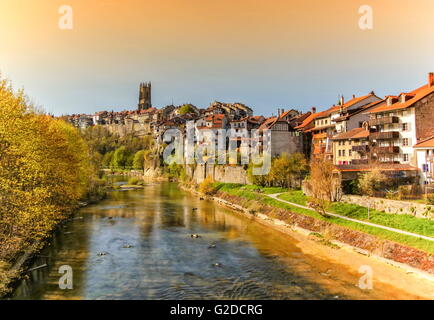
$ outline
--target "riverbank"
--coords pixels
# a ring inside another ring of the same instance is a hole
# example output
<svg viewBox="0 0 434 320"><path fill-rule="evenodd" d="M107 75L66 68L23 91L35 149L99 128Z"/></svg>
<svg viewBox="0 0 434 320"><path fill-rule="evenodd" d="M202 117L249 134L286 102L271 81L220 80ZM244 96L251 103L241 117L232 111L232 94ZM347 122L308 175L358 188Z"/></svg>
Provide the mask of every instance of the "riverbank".
<svg viewBox="0 0 434 320"><path fill-rule="evenodd" d="M16 253L11 254L13 257L7 265L0 265L0 299L7 297L16 286L17 282L27 273L27 268L31 265L35 258L54 237L55 235L65 223L71 220L75 212L79 209L98 202L106 198L107 193L102 193L100 189L98 192L93 192L89 194L85 201L78 202L76 207L65 213L65 218L59 221L49 232L48 236L24 248L20 248Z"/></svg>
<svg viewBox="0 0 434 320"><path fill-rule="evenodd" d="M246 206L246 200L220 191L216 194L207 198L233 210L262 224L289 235L298 241L297 246L306 254L331 261L337 264L344 265L353 272L358 273L361 266L370 266L373 271L374 282L385 283L425 299L434 299L434 281L432 256L423 252L418 252L395 243L385 244L383 240L361 233L356 233L352 230L346 230L342 228L330 228L321 221L298 216L301 220L294 219L298 215L291 215L291 221L281 219L274 217L277 213L275 208L265 206L257 201L251 199ZM399 258L391 259L383 253L400 252ZM182 188L199 196L204 197L196 189L182 186ZM419 269L411 265L418 264ZM383 254L378 253L379 248ZM257 210L252 210L253 206Z"/></svg>

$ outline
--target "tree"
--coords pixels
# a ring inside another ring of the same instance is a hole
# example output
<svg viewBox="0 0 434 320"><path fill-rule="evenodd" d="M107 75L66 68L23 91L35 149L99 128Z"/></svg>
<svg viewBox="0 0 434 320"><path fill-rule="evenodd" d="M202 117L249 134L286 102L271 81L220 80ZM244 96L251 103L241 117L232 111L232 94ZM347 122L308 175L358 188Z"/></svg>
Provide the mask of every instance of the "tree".
<svg viewBox="0 0 434 320"><path fill-rule="evenodd" d="M184 104L183 106L179 108L178 113L179 115L183 115L189 113L195 113L195 110L191 104Z"/></svg>
<svg viewBox="0 0 434 320"><path fill-rule="evenodd" d="M0 80L0 234L0 260L7 260L13 257L16 252L30 245L42 244L41 240L47 237L58 222L66 216L89 191L90 182L95 175L89 148L78 130L62 120L57 120L37 110L27 102L24 92L15 93L7 80Z"/></svg>
<svg viewBox="0 0 434 320"><path fill-rule="evenodd" d="M299 153L293 153L288 159L288 164L289 186L290 188L297 189L301 188L302 182L306 176L309 172L309 166L308 162L303 154Z"/></svg>
<svg viewBox="0 0 434 320"><path fill-rule="evenodd" d="M133 164L133 168L137 170L144 170L145 152L144 150L139 150L134 156Z"/></svg>
<svg viewBox="0 0 434 320"><path fill-rule="evenodd" d="M105 154L102 159L102 167L106 168L110 167L113 159L114 151L110 151Z"/></svg>
<svg viewBox="0 0 434 320"><path fill-rule="evenodd" d="M307 161L303 155L299 153L295 153L290 155L283 153L280 157L273 159L271 169L269 174L265 177L265 181L270 185L288 188L301 188L301 183L305 176L307 175L309 168ZM264 179L264 178L259 178L259 180Z"/></svg>
<svg viewBox="0 0 434 320"><path fill-rule="evenodd" d="M388 178L378 169L374 168L374 169L362 175L359 179L359 190L361 191L362 195L366 195L372 197L374 196L376 192L380 191L388 182Z"/></svg>
<svg viewBox="0 0 434 320"><path fill-rule="evenodd" d="M341 194L340 179L335 173L335 167L331 161L323 157L313 159L310 164L310 177L306 180L305 185L308 191L310 197L309 201L309 205L313 208L320 214L327 217L326 209L329 203L340 199Z"/></svg>
<svg viewBox="0 0 434 320"><path fill-rule="evenodd" d="M268 179L268 175L254 175L253 172L255 165L251 162L248 167L247 172L248 177L251 183L252 183L256 185L264 187L268 185L269 180ZM257 165L258 168L262 167L260 166L262 165Z"/></svg>
<svg viewBox="0 0 434 320"><path fill-rule="evenodd" d="M121 146L114 152L111 164L112 167L117 168L125 168L127 165L127 163L129 155L125 146Z"/></svg>

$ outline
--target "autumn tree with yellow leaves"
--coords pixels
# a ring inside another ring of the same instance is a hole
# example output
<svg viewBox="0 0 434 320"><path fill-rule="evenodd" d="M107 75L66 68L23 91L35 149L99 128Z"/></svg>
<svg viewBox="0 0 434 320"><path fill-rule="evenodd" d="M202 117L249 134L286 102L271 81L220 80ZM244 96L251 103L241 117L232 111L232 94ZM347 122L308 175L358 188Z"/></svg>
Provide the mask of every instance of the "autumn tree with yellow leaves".
<svg viewBox="0 0 434 320"><path fill-rule="evenodd" d="M65 122L54 118L36 110L28 102L23 91L14 92L9 81L0 79L0 263L7 263L23 250L41 245L43 240L49 235L57 223L76 207L79 200L83 198L89 190L90 181L95 174L91 164L88 148L78 130Z"/></svg>

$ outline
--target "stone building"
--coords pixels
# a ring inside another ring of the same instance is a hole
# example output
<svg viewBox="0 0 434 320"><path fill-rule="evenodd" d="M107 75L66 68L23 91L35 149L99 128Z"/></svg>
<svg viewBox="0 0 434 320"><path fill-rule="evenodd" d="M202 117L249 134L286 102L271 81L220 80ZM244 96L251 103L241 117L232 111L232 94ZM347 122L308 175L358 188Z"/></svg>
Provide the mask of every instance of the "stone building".
<svg viewBox="0 0 434 320"><path fill-rule="evenodd" d="M139 99L138 110L144 110L148 109L152 107L151 92L152 91L151 82L140 83L139 94Z"/></svg>

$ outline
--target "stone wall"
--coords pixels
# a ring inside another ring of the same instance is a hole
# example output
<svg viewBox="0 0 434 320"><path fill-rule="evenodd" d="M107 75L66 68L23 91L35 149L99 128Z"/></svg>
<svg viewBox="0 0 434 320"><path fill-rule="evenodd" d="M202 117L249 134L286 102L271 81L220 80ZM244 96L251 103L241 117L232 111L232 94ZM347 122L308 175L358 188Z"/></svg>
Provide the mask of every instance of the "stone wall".
<svg viewBox="0 0 434 320"><path fill-rule="evenodd" d="M250 217L257 218L258 223L262 220L266 222L271 221L273 226L283 226L282 230L287 230L292 226L298 227L308 231L323 234L327 234L332 240L336 240L340 242L362 250L361 252L369 253L385 259L412 267L429 273L434 275L434 256L430 253L387 240L380 239L373 235L350 229L308 216L297 214L288 210L275 208L253 200L249 200L231 195L220 191L214 199L224 201L230 204L236 210L241 207L246 214L250 214L248 208L254 206L257 213Z"/></svg>
<svg viewBox="0 0 434 320"><path fill-rule="evenodd" d="M417 138L421 139L426 138L432 135L433 126L434 120L434 93L431 94L417 102L414 107L415 107L416 117L416 130L417 130L416 134Z"/></svg>
<svg viewBox="0 0 434 320"><path fill-rule="evenodd" d="M110 133L118 135L121 137L123 137L128 134L134 133L137 136L144 136L149 134L149 124L134 122L131 121L125 124L114 124L104 125L104 126Z"/></svg>
<svg viewBox="0 0 434 320"><path fill-rule="evenodd" d="M271 153L272 157L280 156L284 153L291 154L299 152L300 153L304 153L303 144L303 135L297 135L293 132L281 131L271 131Z"/></svg>
<svg viewBox="0 0 434 320"><path fill-rule="evenodd" d="M217 165L198 165L193 168L191 166L187 166L186 171L188 176L192 177L193 181L197 183L201 183L205 179L208 177L214 178L212 179L219 182L229 183L244 184L251 184L247 176L246 170L244 170L243 166Z"/></svg>
<svg viewBox="0 0 434 320"><path fill-rule="evenodd" d="M359 205L364 207L368 207L370 205L371 208L388 213L397 214L404 214L413 215L417 217L434 217L434 206L419 203L403 201L392 200L381 198L372 198L353 195L343 195L341 201L345 202Z"/></svg>

